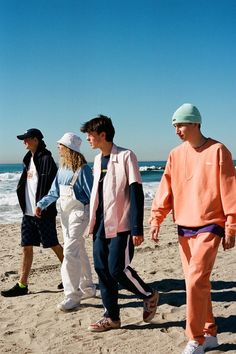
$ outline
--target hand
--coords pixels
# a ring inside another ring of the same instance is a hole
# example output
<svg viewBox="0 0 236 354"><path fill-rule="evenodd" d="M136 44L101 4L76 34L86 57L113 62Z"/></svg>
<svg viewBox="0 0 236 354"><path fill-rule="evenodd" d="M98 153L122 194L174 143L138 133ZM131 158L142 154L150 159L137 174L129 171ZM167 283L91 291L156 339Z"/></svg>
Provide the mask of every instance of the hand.
<svg viewBox="0 0 236 354"><path fill-rule="evenodd" d="M152 226L150 230L151 240L152 240L157 243L159 241L158 237L159 231L159 226Z"/></svg>
<svg viewBox="0 0 236 354"><path fill-rule="evenodd" d="M223 239L222 243L224 251L225 250L235 247L233 246L235 246L235 236L228 236L226 235Z"/></svg>
<svg viewBox="0 0 236 354"><path fill-rule="evenodd" d="M138 236L133 236L133 242L134 246L138 246L141 245L141 244L144 240L144 236L142 235L136 235Z"/></svg>
<svg viewBox="0 0 236 354"><path fill-rule="evenodd" d="M39 218L41 218L42 210L40 207L36 207L35 212L35 216Z"/></svg>

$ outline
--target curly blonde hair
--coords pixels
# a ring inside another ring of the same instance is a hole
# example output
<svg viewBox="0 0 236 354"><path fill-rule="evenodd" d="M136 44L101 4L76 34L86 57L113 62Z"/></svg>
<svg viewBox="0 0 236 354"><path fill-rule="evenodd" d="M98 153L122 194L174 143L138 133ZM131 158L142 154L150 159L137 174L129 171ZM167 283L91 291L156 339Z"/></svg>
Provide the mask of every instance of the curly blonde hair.
<svg viewBox="0 0 236 354"><path fill-rule="evenodd" d="M79 152L77 152L65 146L64 147L64 152L63 156L60 157L60 166L63 168L71 169L74 172L78 170L81 166L87 163L87 162L84 156Z"/></svg>

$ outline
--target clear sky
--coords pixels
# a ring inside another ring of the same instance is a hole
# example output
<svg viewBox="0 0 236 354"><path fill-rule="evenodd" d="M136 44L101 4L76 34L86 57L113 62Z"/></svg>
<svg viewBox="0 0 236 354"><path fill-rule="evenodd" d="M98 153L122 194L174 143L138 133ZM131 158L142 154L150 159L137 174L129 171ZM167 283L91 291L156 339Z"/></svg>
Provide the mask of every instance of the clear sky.
<svg viewBox="0 0 236 354"><path fill-rule="evenodd" d="M80 129L82 123L101 113L111 117L116 129L115 143L133 149L139 160L165 160L171 148L180 143L171 125L171 115L183 102L191 102L199 108L203 118L202 133L226 144L236 159L236 0L16 0L0 0L0 163L19 163L25 152L22 142L16 139L16 135L23 133L27 128L36 127L42 130L45 136L45 141L57 161L56 141L66 132L71 131L80 134L83 140L82 151L88 160L92 162L95 152L91 151Z"/></svg>

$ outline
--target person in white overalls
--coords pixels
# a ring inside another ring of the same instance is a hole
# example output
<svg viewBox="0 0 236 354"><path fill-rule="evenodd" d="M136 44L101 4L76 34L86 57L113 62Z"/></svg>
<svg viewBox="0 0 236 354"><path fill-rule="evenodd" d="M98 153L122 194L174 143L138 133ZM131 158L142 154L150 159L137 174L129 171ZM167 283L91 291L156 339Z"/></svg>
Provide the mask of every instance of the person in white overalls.
<svg viewBox="0 0 236 354"><path fill-rule="evenodd" d="M89 259L85 247L85 237L89 220L89 207L90 195L93 182L92 169L88 166L84 157L80 152L81 139L73 133L65 133L62 138L58 141L58 146L60 157L60 167L50 189L49 193L37 203L35 212L36 216L40 217L41 211L60 198L61 222L64 241L64 257L61 269L62 280L65 298L58 306L59 310L66 311L79 307L81 299L96 296L96 287L93 283L91 269Z"/></svg>

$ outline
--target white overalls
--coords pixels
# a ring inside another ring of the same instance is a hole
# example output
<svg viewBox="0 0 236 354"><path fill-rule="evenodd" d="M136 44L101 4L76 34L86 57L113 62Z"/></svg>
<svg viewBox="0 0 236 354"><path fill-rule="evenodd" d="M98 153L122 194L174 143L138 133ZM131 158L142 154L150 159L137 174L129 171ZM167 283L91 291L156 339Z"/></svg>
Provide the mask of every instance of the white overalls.
<svg viewBox="0 0 236 354"><path fill-rule="evenodd" d="M75 302L79 302L83 295L94 289L94 285L92 279L91 269L89 259L85 247L85 241L84 236L85 236L89 220L89 204L85 205L76 199L73 188L75 182L78 176L78 172L76 172L73 177L70 185L60 185L60 197L61 217L61 221L64 240L64 257L61 269L61 274L64 290L65 298L73 300Z"/></svg>

